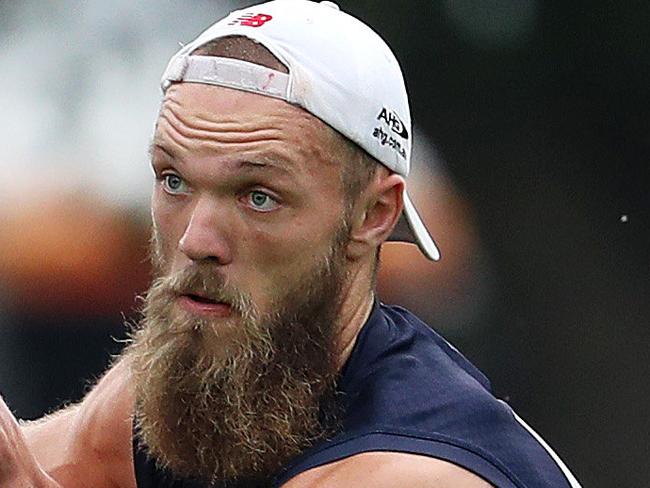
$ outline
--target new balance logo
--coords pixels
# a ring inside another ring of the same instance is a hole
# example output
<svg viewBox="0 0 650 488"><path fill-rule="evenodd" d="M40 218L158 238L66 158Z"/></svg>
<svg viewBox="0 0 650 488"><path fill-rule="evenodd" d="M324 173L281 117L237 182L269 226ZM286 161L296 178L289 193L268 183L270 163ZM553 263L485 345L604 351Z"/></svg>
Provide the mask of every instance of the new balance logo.
<svg viewBox="0 0 650 488"><path fill-rule="evenodd" d="M259 14L247 13L231 22L227 25L239 25L253 27L260 27L273 18L271 15L265 14Z"/></svg>

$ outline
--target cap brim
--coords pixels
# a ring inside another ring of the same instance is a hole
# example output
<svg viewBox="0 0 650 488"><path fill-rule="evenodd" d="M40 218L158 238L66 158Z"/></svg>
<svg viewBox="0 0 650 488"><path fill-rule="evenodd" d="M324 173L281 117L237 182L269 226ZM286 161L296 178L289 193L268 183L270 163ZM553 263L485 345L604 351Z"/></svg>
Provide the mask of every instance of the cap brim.
<svg viewBox="0 0 650 488"><path fill-rule="evenodd" d="M426 228L407 192L405 190L403 194L404 206L402 214L396 226L388 240L393 241L409 242L417 245L423 254L429 259L435 261L440 260L440 252L436 244Z"/></svg>

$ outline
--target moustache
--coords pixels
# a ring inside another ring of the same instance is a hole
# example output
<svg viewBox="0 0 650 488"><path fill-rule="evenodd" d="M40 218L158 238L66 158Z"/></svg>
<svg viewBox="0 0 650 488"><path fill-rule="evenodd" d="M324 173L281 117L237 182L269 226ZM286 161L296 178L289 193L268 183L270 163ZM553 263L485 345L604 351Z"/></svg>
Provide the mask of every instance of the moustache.
<svg viewBox="0 0 650 488"><path fill-rule="evenodd" d="M247 314L251 312L252 301L249 296L236 287L230 284L222 272L212 266L201 264L193 264L169 275L157 278L153 287L157 293L166 296L171 299L187 296L193 299L206 302L221 303L229 305L232 311L241 315Z"/></svg>

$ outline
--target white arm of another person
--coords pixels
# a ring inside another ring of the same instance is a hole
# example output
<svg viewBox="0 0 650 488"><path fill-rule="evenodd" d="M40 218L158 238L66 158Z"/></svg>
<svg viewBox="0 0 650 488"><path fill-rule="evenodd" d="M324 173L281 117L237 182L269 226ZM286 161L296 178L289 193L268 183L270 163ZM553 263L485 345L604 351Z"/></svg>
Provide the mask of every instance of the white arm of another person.
<svg viewBox="0 0 650 488"><path fill-rule="evenodd" d="M135 488L132 449L132 426L133 396L129 387L129 369L123 361L111 368L82 402L39 420L20 426L4 403L0 401L0 488Z"/></svg>

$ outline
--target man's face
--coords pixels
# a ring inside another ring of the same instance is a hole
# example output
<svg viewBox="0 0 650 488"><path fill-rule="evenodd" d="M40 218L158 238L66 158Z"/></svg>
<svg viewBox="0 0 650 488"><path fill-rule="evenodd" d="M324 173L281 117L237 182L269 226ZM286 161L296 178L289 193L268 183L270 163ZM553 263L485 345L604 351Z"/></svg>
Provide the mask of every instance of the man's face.
<svg viewBox="0 0 650 488"><path fill-rule="evenodd" d="M153 145L153 167L157 177L152 204L153 217L163 256L164 273L174 273L197 261L217 262L220 272L229 283L247 292L262 312L267 310L271 298L327 251L344 213L339 164L332 161L331 139L321 122L304 111L279 100L224 88L185 83L173 86L168 90L159 119ZM190 308L196 304L189 300L182 305ZM228 309L213 311L228 316Z"/></svg>
<svg viewBox="0 0 650 488"><path fill-rule="evenodd" d="M348 235L340 173L332 133L318 120L286 102L234 90L195 84L180 84L168 89L155 133L152 156L156 180L152 204L154 227L152 254L157 278L146 297L143 322L127 354L132 355L139 431L150 450L162 463L182 474L219 479L267 476L324 432L318 422L322 405L332 391L337 368L336 321L346 280L345 252Z"/></svg>

